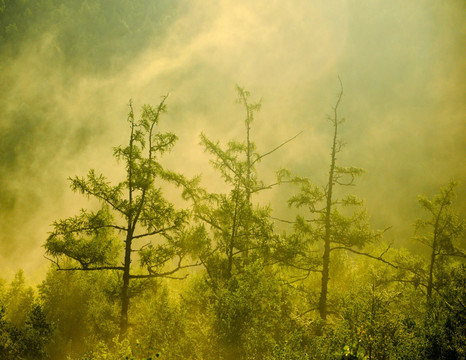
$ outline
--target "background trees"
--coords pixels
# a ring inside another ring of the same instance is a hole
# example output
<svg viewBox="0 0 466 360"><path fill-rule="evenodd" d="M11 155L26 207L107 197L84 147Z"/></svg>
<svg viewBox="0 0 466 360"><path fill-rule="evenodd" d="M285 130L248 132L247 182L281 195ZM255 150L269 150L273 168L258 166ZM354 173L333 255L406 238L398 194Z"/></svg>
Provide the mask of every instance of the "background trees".
<svg viewBox="0 0 466 360"><path fill-rule="evenodd" d="M415 239L430 249L430 259L427 271L427 277L425 280L427 301L431 300L434 287L438 291L438 287L442 285L440 279L435 279L437 276L441 278L441 273L445 265L451 258L456 257L464 258L466 255L462 249L458 248L457 241L464 229L464 221L458 217L456 213L452 208L452 204L456 196L455 189L457 184L451 181L448 185L440 189L440 193L436 195L430 200L424 196L419 196L418 200L421 207L428 212L429 219L418 219L415 224L417 233Z"/></svg>
<svg viewBox="0 0 466 360"><path fill-rule="evenodd" d="M464 347L466 343L465 329L460 323L464 324L466 307L465 302L466 291L464 273L465 267L464 262L465 254L459 243L464 230L464 221L457 213L453 207L453 203L456 197L456 184L453 180L430 199L424 196L418 196L419 205L427 212L427 218L418 219L415 223L416 233L415 239L428 248L429 254L424 271L415 273L419 282L425 290L426 302L426 309L424 317L424 334L426 341L424 356L429 359L459 359L464 356Z"/></svg>
<svg viewBox="0 0 466 360"><path fill-rule="evenodd" d="M211 140L205 135L201 133L201 144L212 157L211 164L219 173L226 191L221 193L214 193L202 188L198 182L188 182L183 179L179 179L184 188L184 197L193 203L193 217L197 237L202 239L203 248L197 251L200 261L205 269L205 281L208 286L203 291L211 316L207 330L218 345L217 358L232 359L244 357L264 357L272 350L274 342L286 334L289 329L291 311L280 306L276 302L286 301L288 294L280 285L274 272L269 268L265 270L271 263L270 258L272 244L275 238L269 207L255 203L252 198L260 192L278 185L280 181L266 183L261 179L257 169L258 163L294 139L297 135L266 152L259 153L252 137L252 127L256 114L261 108L260 102L251 102L249 91L237 86L238 102L243 108L245 113L243 138L239 140L231 140L225 145ZM253 288L259 282L263 283L264 287ZM266 282L268 276L272 282Z"/></svg>
<svg viewBox="0 0 466 360"><path fill-rule="evenodd" d="M0 358L5 360L24 359L43 359L47 358L46 351L46 347L51 340L52 330L52 325L47 321L41 305L35 298L33 288L26 286L22 270L18 270L12 282L7 286L0 286Z"/></svg>

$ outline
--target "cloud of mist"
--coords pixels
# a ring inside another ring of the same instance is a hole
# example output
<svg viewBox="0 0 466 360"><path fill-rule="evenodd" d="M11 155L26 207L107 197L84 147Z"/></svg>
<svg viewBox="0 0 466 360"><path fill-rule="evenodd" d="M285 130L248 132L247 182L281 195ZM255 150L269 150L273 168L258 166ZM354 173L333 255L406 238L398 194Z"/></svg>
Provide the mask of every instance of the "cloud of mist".
<svg viewBox="0 0 466 360"><path fill-rule="evenodd" d="M263 99L263 108L256 118L252 131L259 150L267 151L304 129L303 135L264 161L260 169L267 181L278 168L288 167L297 174L325 182L327 172L331 129L326 117L330 112L339 88L338 75L342 78L345 92L340 114L347 119L341 134L348 144L339 158L341 164L364 167L367 173L353 190L364 198L375 225L380 227L393 226L391 238L405 244L411 234L410 225L417 216L416 194L423 193L430 195L451 178L465 179L464 157L465 71L463 41L465 32L464 5L456 1L407 3L402 1L320 1L294 0L286 3L277 1L219 1L214 3L197 0L183 2L165 35L134 55L129 63L117 71L94 74L77 71L60 58L53 32L43 35L40 41L25 43L15 59L1 59L0 138L0 224L3 230L0 239L1 258L5 268L13 273L20 266L30 275L47 267L41 246L52 221L75 213L87 203L69 190L66 177L85 174L90 167L115 178L121 170L112 159L112 148L128 140L126 119L128 99L133 98L137 112L143 103L156 104L160 96L169 92L168 113L162 120L161 128L177 133L179 143L167 160L171 168L190 176L203 172L206 185L215 176L199 143L199 132L218 140L243 139L244 111L235 103L235 83L251 90L253 99ZM292 189L285 188L270 193L267 199L281 217L289 216L285 202ZM461 188L460 200L465 198Z"/></svg>

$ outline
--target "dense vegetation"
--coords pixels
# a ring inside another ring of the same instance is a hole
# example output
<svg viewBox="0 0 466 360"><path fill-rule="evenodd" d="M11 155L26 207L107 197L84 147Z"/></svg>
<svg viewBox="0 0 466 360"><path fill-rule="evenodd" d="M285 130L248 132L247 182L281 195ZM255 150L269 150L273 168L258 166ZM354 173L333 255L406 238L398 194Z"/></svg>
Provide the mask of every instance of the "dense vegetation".
<svg viewBox="0 0 466 360"><path fill-rule="evenodd" d="M372 229L362 200L349 192L364 170L340 163L339 155L345 148L339 132L344 123L339 113L344 90L341 86L329 119L328 168L323 185L316 184L305 174L292 174L286 169L276 169L276 179L265 179L257 164L269 162L292 141L301 141L298 135L268 149L258 149L251 135L261 107L244 88L237 87L238 103L245 113L243 138L214 140L201 133L201 144L217 173L222 192L205 187L202 177L189 178L166 167L163 158L176 144L176 134L159 130L170 99L164 96L159 104L143 106L140 113L129 106L127 143L114 147L115 165L120 171L120 182L113 183L93 168L85 177L70 177L71 189L94 201L74 216L54 221L43 249L51 264L45 279L36 289L28 286L21 269L10 283L0 279L0 359L261 359L266 360L331 359L412 360L466 358L466 274L464 246L464 220L455 207L456 182L445 183L434 196L419 196L417 200L425 216L404 219L416 229L404 243L417 244L418 253L383 240L386 229ZM144 1L0 0L0 50L6 59L14 59L26 42L35 42L43 35L53 36L57 61L79 72L102 74L122 66L131 56L162 34L176 9L173 1ZM260 193L271 188L295 192L287 202L295 219L274 218L272 205L258 201ZM172 203L163 194L168 191L179 191L177 203Z"/></svg>

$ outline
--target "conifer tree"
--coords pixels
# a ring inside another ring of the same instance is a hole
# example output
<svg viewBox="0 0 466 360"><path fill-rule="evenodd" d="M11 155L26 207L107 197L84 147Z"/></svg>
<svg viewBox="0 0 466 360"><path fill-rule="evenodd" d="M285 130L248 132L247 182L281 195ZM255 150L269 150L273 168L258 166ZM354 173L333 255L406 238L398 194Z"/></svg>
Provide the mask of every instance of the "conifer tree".
<svg viewBox="0 0 466 360"><path fill-rule="evenodd" d="M172 149L177 139L173 133L157 131L161 115L166 112L166 95L157 107L144 104L139 121L135 119L131 102L128 118L129 124L129 145L116 147L113 155L125 168L125 179L113 186L104 175L97 174L92 168L86 177L78 177L70 178L72 190L99 201L102 207L96 211L81 210L79 215L54 222L53 230L45 243L46 252L53 260L59 270L107 271L117 271L122 274L121 299L120 336L124 337L128 327L128 308L132 296L130 282L134 280L161 277L172 277L175 272L191 265L184 262L187 255L186 245L187 239L183 231L189 214L182 210L176 210L172 204L164 198L159 184L160 180L172 181L176 174L165 169L159 161L160 156ZM76 266L63 267L64 259L72 259ZM140 267L132 266L133 260L139 260ZM142 239L146 239L145 244L139 243Z"/></svg>
<svg viewBox="0 0 466 360"><path fill-rule="evenodd" d="M243 141L230 141L224 146L209 139L205 134L201 134L201 142L206 152L213 156L211 162L214 168L218 170L222 178L229 190L225 193L211 193L200 187L198 183L184 183L185 189L184 193L185 197L193 202L194 216L199 225L199 234L203 234L205 247L204 251L200 256L213 286L217 286L219 281L228 280L234 273L239 271L248 262L261 258L267 250L269 243L273 236L273 225L269 217L270 211L269 207L253 204L253 196L259 192L277 186L280 181L270 184L266 184L259 178L256 166L265 157L276 151L299 135L294 136L267 152L259 153L252 138L251 130L255 115L261 108L261 102L251 102L249 91L237 86L238 99L237 103L243 106L246 114L244 122L245 128L245 136Z"/></svg>
<svg viewBox="0 0 466 360"><path fill-rule="evenodd" d="M353 167L344 167L339 165L337 155L342 151L344 144L339 137L339 127L345 122L338 113L343 94L343 88L340 81L341 89L337 96L337 100L329 120L333 128L330 156L328 178L326 184L322 186L315 185L309 178L297 177L292 180L300 186L300 191L289 199L289 205L308 210L308 216L298 215L294 226L296 231L290 239L295 249L295 256L292 263L287 263L296 269L305 272L304 279L312 272L321 273L321 283L318 307L320 317L325 323L328 313L328 286L330 278L331 255L334 251L343 250L363 254L360 250L369 242L378 236L377 232L372 231L369 227L366 213L362 206L362 201L352 194L338 198L336 191L337 187L346 187L354 185L355 179L364 173L363 169Z"/></svg>
<svg viewBox="0 0 466 360"><path fill-rule="evenodd" d="M431 200L424 196L418 196L419 205L429 214L429 218L425 219L418 219L415 224L417 234L415 239L430 249L430 258L427 271L426 282L426 295L428 303L431 300L433 289L437 288L435 278L435 273L439 268L439 263L444 262L452 257L462 258L466 257L464 251L459 248L457 242L464 229L464 222L452 208L452 204L456 197L455 187L458 185L452 180L448 185L440 189L440 193L434 196Z"/></svg>

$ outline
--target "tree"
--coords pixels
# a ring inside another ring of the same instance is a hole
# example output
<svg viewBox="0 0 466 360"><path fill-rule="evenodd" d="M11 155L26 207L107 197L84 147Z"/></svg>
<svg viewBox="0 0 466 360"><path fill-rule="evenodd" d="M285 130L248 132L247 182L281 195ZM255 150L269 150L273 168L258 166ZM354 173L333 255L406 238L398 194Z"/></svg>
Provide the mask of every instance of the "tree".
<svg viewBox="0 0 466 360"><path fill-rule="evenodd" d="M30 287L26 287L24 275L22 270L18 270L7 289L0 285L0 358L5 360L12 359L42 359L47 358L46 351L46 345L50 342L52 333L52 326L46 319L39 302L37 302L34 296L34 290Z"/></svg>
<svg viewBox="0 0 466 360"><path fill-rule="evenodd" d="M99 201L102 206L97 212L82 210L79 215L62 220L53 223L54 230L45 242L46 253L54 258L54 262L59 270L73 270L96 271L114 270L122 273L121 295L120 337L124 337L128 327L128 308L133 292L129 285L132 280L160 277L170 277L179 270L194 265L182 263L187 255L184 246L187 240L183 233L188 215L187 211L179 211L163 197L161 188L157 186L157 180L171 181L176 175L164 169L158 158L173 147L177 138L173 133L163 133L156 131L161 115L166 112L165 97L156 108L144 104L139 121L135 119L131 102L128 118L130 129L129 143L126 147L119 146L114 149L114 157L119 161L124 163L126 174L125 179L116 185L111 185L103 175L97 175L92 168L86 178L70 178L72 190ZM74 259L76 266L62 268L61 263L63 258ZM137 272L131 264L137 254L141 268ZM135 247L139 240L150 238L149 242L142 246ZM175 258L177 263L170 269L166 269ZM123 263L118 265L120 253L123 253Z"/></svg>
<svg viewBox="0 0 466 360"><path fill-rule="evenodd" d="M429 219L418 219L415 224L417 235L415 239L430 248L430 260L428 266L426 292L427 301L431 301L433 288L436 288L435 283L435 272L440 262L452 257L466 257L465 252L458 248L455 242L461 235L464 229L464 222L452 208L452 203L456 197L455 188L458 185L452 181L446 186L440 189L440 193L436 195L430 200L422 195L417 198L421 207L429 213Z"/></svg>
<svg viewBox="0 0 466 360"><path fill-rule="evenodd" d="M251 260L259 259L261 250L265 250L273 236L273 225L269 218L270 210L267 206L253 205L252 196L265 189L270 189L280 183L266 184L260 180L255 166L265 157L273 153L298 136L294 136L271 150L261 154L257 152L255 144L252 140L251 129L255 114L261 109L261 102L251 102L249 92L237 85L238 98L236 102L244 107L246 114L244 122L245 126L245 139L241 141L230 141L224 149L219 142L213 141L201 133L201 143L207 152L213 156L212 164L219 172L229 190L227 193L210 193L199 186L199 181L192 183L184 182L184 197L193 202L194 216L199 225L198 230L198 237L203 236L205 249L200 255L201 262L205 267L210 280L213 287L218 287L218 283L229 279Z"/></svg>
<svg viewBox="0 0 466 360"><path fill-rule="evenodd" d="M300 192L289 199L289 205L299 208L306 207L312 217L306 219L302 216L298 215L296 219L294 235L290 238L290 243L295 244L295 258L291 266L301 271L305 271L305 278L312 272L317 272L321 274L321 286L318 304L318 310L321 318L325 323L328 313L327 301L330 276L331 253L337 250L345 250L361 254L365 254L355 249L361 249L369 242L379 235L370 229L367 220L367 215L362 206L362 201L352 194L338 199L335 192L337 186L352 186L357 176L363 175L363 170L355 167L342 167L337 164L337 154L341 152L344 144L338 137L339 126L345 121L339 117L338 111L343 94L343 88L340 81L341 89L338 94L336 103L333 109L333 115L329 119L333 127L329 170L327 183L323 186L314 185L309 178L296 177L293 181L300 185ZM320 259L315 245L322 244L323 250ZM347 209L351 207L357 208L352 213ZM376 258L382 257L370 256Z"/></svg>
<svg viewBox="0 0 466 360"><path fill-rule="evenodd" d="M53 324L54 329L52 346L49 346L48 353L51 359L78 358L80 359L87 349L94 348L99 341L108 342L112 340L119 331L118 321L121 309L119 300L121 289L120 280L114 272L90 271L60 271L50 268L45 279L39 287L39 292L43 310L49 322Z"/></svg>
<svg viewBox="0 0 466 360"><path fill-rule="evenodd" d="M16 327L22 329L25 327L28 316L32 309L34 301L34 290L30 287L26 286L26 283L23 270L19 269L16 273L7 290L0 302L3 302L5 309L5 318L9 321Z"/></svg>
<svg viewBox="0 0 466 360"><path fill-rule="evenodd" d="M269 249L275 236L268 206L262 206L254 202L254 196L263 190L270 189L279 184L279 180L267 184L259 178L257 164L267 156L273 153L294 139L297 135L266 152L259 153L253 140L252 127L256 115L261 107L261 103L251 101L249 92L237 86L238 97L237 102L245 110L244 129L242 140L233 140L224 145L201 134L201 144L207 153L212 156L211 164L219 173L224 183L226 190L219 193L210 192L199 185L199 178L194 182L183 181L185 199L190 200L193 205L193 228L199 243L198 256L205 269L206 290L201 293L212 312L209 342L217 338L216 353L212 352L209 356L231 359L246 358L250 347L261 353L261 346L266 346L265 341L274 336L271 332L267 338L261 330L285 323L283 318L277 319L278 312L270 313L266 321L259 305L267 306L266 297L270 298L270 293L251 292L252 284L261 289L265 286L265 277L255 277L252 283L244 280L253 278L251 272L262 272L269 264ZM270 271L266 271L269 277L273 275Z"/></svg>

